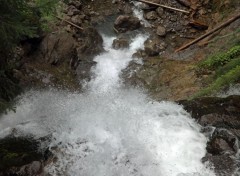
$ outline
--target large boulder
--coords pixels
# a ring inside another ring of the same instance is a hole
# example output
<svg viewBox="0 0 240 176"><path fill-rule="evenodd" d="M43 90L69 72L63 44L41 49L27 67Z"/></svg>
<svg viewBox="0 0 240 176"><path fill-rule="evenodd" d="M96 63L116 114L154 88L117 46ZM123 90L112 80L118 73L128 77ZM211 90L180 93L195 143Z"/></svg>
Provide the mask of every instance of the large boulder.
<svg viewBox="0 0 240 176"><path fill-rule="evenodd" d="M55 33L51 33L45 36L43 40L40 45L39 49L37 53L37 59L41 60L39 61L44 61L52 65L58 65L64 63L62 62L66 62L70 63L70 61L74 59L75 60L74 50L76 49L76 46L74 38L68 33L66 32L59 32Z"/></svg>
<svg viewBox="0 0 240 176"><path fill-rule="evenodd" d="M124 33L122 32L130 31L140 28L141 24L139 19L136 17L125 15L121 15L115 20L114 25L115 29L119 32Z"/></svg>

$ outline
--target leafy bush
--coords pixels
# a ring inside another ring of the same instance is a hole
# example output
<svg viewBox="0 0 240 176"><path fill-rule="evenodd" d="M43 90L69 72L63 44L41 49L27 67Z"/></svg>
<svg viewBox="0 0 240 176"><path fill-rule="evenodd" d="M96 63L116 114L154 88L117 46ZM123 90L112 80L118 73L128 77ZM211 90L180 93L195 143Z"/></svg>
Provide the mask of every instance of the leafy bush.
<svg viewBox="0 0 240 176"><path fill-rule="evenodd" d="M32 37L36 36L44 23L42 20L45 16L50 14L54 12L55 5L57 1L55 0L34 0L30 1L26 0L0 0L0 50L3 52L11 50L23 37Z"/></svg>
<svg viewBox="0 0 240 176"><path fill-rule="evenodd" d="M224 53L218 53L209 57L209 58L200 63L197 67L197 72L201 74L203 72L208 71L212 71L216 72L212 76L211 78L212 82L209 86L200 91L191 98L194 98L211 94L216 92L220 90L221 88L226 87L233 83L234 83L239 80L240 80L240 45L236 45Z"/></svg>
<svg viewBox="0 0 240 176"><path fill-rule="evenodd" d="M213 70L219 67L224 65L230 61L234 58L240 55L240 45L236 45L238 46L235 46L228 51L224 53L219 53L211 56L207 59L202 62L198 65L198 69L201 70L207 69L209 70Z"/></svg>
<svg viewBox="0 0 240 176"><path fill-rule="evenodd" d="M235 82L240 79L240 67L239 65L229 71L225 74L216 79L210 86L202 90L193 96L192 98L195 98L207 95L214 93L215 93L221 89L223 87L229 86L230 84Z"/></svg>

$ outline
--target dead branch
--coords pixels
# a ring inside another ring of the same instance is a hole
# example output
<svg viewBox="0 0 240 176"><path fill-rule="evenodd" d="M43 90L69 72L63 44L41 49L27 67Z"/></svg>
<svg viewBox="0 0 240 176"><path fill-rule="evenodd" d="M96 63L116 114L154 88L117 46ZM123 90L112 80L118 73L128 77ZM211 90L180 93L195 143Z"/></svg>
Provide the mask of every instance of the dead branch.
<svg viewBox="0 0 240 176"><path fill-rule="evenodd" d="M164 8L176 11L184 13L189 14L190 12L180 9L168 6L156 3L143 0L135 0L133 1L138 1L144 3L158 6Z"/></svg>
<svg viewBox="0 0 240 176"><path fill-rule="evenodd" d="M239 18L240 18L240 14L237 15L231 18L219 26L211 30L205 34L190 42L175 50L175 52L178 52L185 49L201 40L212 34L222 28L225 27L233 22Z"/></svg>
<svg viewBox="0 0 240 176"><path fill-rule="evenodd" d="M81 30L85 30L83 28L73 23L58 16L55 16L56 18L65 22L66 22L71 25Z"/></svg>

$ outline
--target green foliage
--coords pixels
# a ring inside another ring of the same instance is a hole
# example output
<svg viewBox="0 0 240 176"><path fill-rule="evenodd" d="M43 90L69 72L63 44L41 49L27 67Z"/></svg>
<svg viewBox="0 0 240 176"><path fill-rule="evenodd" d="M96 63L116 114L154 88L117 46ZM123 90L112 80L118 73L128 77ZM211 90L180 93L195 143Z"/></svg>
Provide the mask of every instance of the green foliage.
<svg viewBox="0 0 240 176"><path fill-rule="evenodd" d="M37 36L42 27L46 22L45 18L54 12L57 0L31 0L33 1L25 0L0 0L0 49L3 53L6 50L10 50L24 37L33 37Z"/></svg>
<svg viewBox="0 0 240 176"><path fill-rule="evenodd" d="M55 12L56 7L58 0L0 0L0 113L8 107L10 106L10 101L20 92L20 88L17 81L14 77L13 70L15 64L13 62L13 55L15 46L23 39L37 37L43 30L47 28L48 23L52 18Z"/></svg>
<svg viewBox="0 0 240 176"><path fill-rule="evenodd" d="M56 13L56 5L58 1L59 0L35 0L35 7L36 11L40 14L40 18L41 17L39 21L40 21L40 28L43 30L48 30L48 23L55 20L54 14Z"/></svg>
<svg viewBox="0 0 240 176"><path fill-rule="evenodd" d="M201 73L210 71L214 71L215 73L212 77L212 82L209 86L195 94L192 98L194 98L207 95L214 93L215 93L224 87L226 87L233 83L237 82L240 78L240 45L236 45L224 53L218 53L209 57L209 58L200 63L197 67L197 71L201 74Z"/></svg>
<svg viewBox="0 0 240 176"><path fill-rule="evenodd" d="M198 70L202 71L203 70L207 69L209 70L213 70L219 67L224 65L230 61L234 58L240 55L240 45L236 45L238 46L235 46L228 51L224 53L219 53L211 56L202 62L198 65Z"/></svg>
<svg viewBox="0 0 240 176"><path fill-rule="evenodd" d="M199 92L192 97L193 98L195 98L207 95L214 93L215 93L221 89L222 87L229 86L230 84L235 82L240 79L240 67L239 65L237 66L226 73L218 78L208 87Z"/></svg>
<svg viewBox="0 0 240 176"><path fill-rule="evenodd" d="M218 68L215 72L214 78L216 79L216 78L220 77L220 76L225 74L229 71L233 69L237 66L240 66L240 57L236 57L238 58L233 59L228 63L222 67Z"/></svg>

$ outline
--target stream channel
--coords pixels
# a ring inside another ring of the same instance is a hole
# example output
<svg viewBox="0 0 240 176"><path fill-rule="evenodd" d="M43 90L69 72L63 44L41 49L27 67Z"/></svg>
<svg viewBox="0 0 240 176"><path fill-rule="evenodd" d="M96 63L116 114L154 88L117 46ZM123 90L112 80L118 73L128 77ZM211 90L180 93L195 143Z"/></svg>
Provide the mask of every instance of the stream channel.
<svg viewBox="0 0 240 176"><path fill-rule="evenodd" d="M144 91L139 88L125 86L121 77L121 71L127 67L130 61L135 60L130 56L143 47L148 35L143 33L139 33L133 37L129 48L125 49L116 50L112 48L112 42L116 37L110 35L102 34L105 52L95 57L96 65L91 71L92 79L85 86L85 91L82 93L76 93L52 89L48 90L32 90L27 92L19 98L16 108L16 112L10 112L6 115L3 115L0 120L0 138L6 136L13 131L19 136L33 136L36 140L48 135L49 141L47 144L50 150L57 159L53 162L49 163L45 168L45 172L50 175L93 176L189 176L213 176L215 175L210 167L207 163L203 164L200 160L206 155L206 148L207 138L200 132L201 128L182 107L172 102L163 101L159 102L150 99ZM141 62L140 58L135 62ZM42 147L46 147L43 142Z"/></svg>

